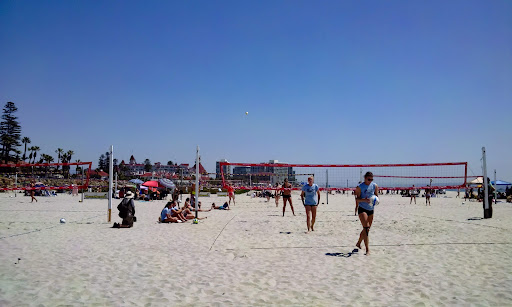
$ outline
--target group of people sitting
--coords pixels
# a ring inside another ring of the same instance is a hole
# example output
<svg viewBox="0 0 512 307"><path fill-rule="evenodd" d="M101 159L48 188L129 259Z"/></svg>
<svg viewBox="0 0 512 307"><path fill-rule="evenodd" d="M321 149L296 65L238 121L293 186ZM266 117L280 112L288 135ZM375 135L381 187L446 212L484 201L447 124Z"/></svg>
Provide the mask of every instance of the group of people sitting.
<svg viewBox="0 0 512 307"><path fill-rule="evenodd" d="M183 207L179 208L179 202L175 200L169 201L162 210L159 218L159 222L164 223L179 223L184 222L188 220L195 219L195 215L191 212L196 212L196 208L190 203L190 198L187 198ZM216 206L214 202L210 209L201 209L201 203L199 200L197 212L207 212L213 209L225 210L229 210L229 205L226 201L222 206ZM204 217L202 218L196 218L199 220L208 218Z"/></svg>

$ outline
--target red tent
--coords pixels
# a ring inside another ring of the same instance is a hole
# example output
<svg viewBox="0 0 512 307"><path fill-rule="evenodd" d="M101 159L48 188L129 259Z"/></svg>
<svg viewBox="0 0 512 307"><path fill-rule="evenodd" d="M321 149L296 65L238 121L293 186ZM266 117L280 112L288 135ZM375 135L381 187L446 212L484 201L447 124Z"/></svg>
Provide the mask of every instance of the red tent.
<svg viewBox="0 0 512 307"><path fill-rule="evenodd" d="M142 175L140 176L142 177L152 177L153 176L152 173L146 173Z"/></svg>

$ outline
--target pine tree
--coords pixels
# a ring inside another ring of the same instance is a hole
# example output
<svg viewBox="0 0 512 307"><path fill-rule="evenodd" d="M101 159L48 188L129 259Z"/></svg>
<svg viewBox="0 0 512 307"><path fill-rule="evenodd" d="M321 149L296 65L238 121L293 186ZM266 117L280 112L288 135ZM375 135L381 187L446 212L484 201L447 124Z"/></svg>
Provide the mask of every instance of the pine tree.
<svg viewBox="0 0 512 307"><path fill-rule="evenodd" d="M17 146L21 146L20 140L21 138L21 127L17 119L18 119L14 114L17 110L17 108L13 102L7 102L3 109L2 122L0 122L0 143L2 146L2 151L1 153L3 158L6 162L14 160L14 155L11 155L11 151L15 150Z"/></svg>

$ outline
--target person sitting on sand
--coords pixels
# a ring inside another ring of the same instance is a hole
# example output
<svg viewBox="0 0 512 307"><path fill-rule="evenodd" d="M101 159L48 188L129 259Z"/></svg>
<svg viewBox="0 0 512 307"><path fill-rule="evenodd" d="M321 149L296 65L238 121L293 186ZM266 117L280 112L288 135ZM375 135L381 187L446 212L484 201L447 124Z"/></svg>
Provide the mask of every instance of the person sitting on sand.
<svg viewBox="0 0 512 307"><path fill-rule="evenodd" d="M228 202L226 202L221 206L216 206L215 203L213 203L211 208L213 209L226 210L230 210Z"/></svg>
<svg viewBox="0 0 512 307"><path fill-rule="evenodd" d="M176 217L183 221L185 221L187 220L186 216L191 213L192 212L188 209L179 209L177 206L177 202L173 201L171 201L171 215L172 217Z"/></svg>
<svg viewBox="0 0 512 307"><path fill-rule="evenodd" d="M183 207L183 209L188 209L193 212L197 211L196 210L195 207L190 204L189 199L190 198L187 198L185 203ZM203 209L199 209L201 208L201 202L200 200L198 204L198 208L197 212L208 212L212 210L211 208L207 210Z"/></svg>
<svg viewBox="0 0 512 307"><path fill-rule="evenodd" d="M163 209L159 218L159 222L164 223L177 223L182 221L177 218L178 217L173 217L171 213L172 213L171 207L173 206L172 202L168 202Z"/></svg>
<svg viewBox="0 0 512 307"><path fill-rule="evenodd" d="M134 194L130 191L128 191L125 196L125 197L122 201L117 207L119 211L119 216L123 219L121 224L117 223L114 223L113 228L129 228L133 227L133 224L135 220L135 207L133 197L134 199Z"/></svg>

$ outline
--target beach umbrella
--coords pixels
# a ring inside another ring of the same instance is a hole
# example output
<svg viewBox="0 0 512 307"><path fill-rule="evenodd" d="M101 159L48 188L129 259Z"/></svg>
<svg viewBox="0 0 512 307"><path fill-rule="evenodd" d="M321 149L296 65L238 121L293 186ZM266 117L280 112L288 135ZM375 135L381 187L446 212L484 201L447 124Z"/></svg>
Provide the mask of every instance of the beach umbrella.
<svg viewBox="0 0 512 307"><path fill-rule="evenodd" d="M170 180L168 179L159 179L159 182L161 186L172 189L176 188L175 184Z"/></svg>
<svg viewBox="0 0 512 307"><path fill-rule="evenodd" d="M132 179L130 180L129 181L135 184L141 184L145 182L139 179Z"/></svg>
<svg viewBox="0 0 512 307"><path fill-rule="evenodd" d="M148 187L159 187L159 183L156 181L147 181L145 182L141 185Z"/></svg>

